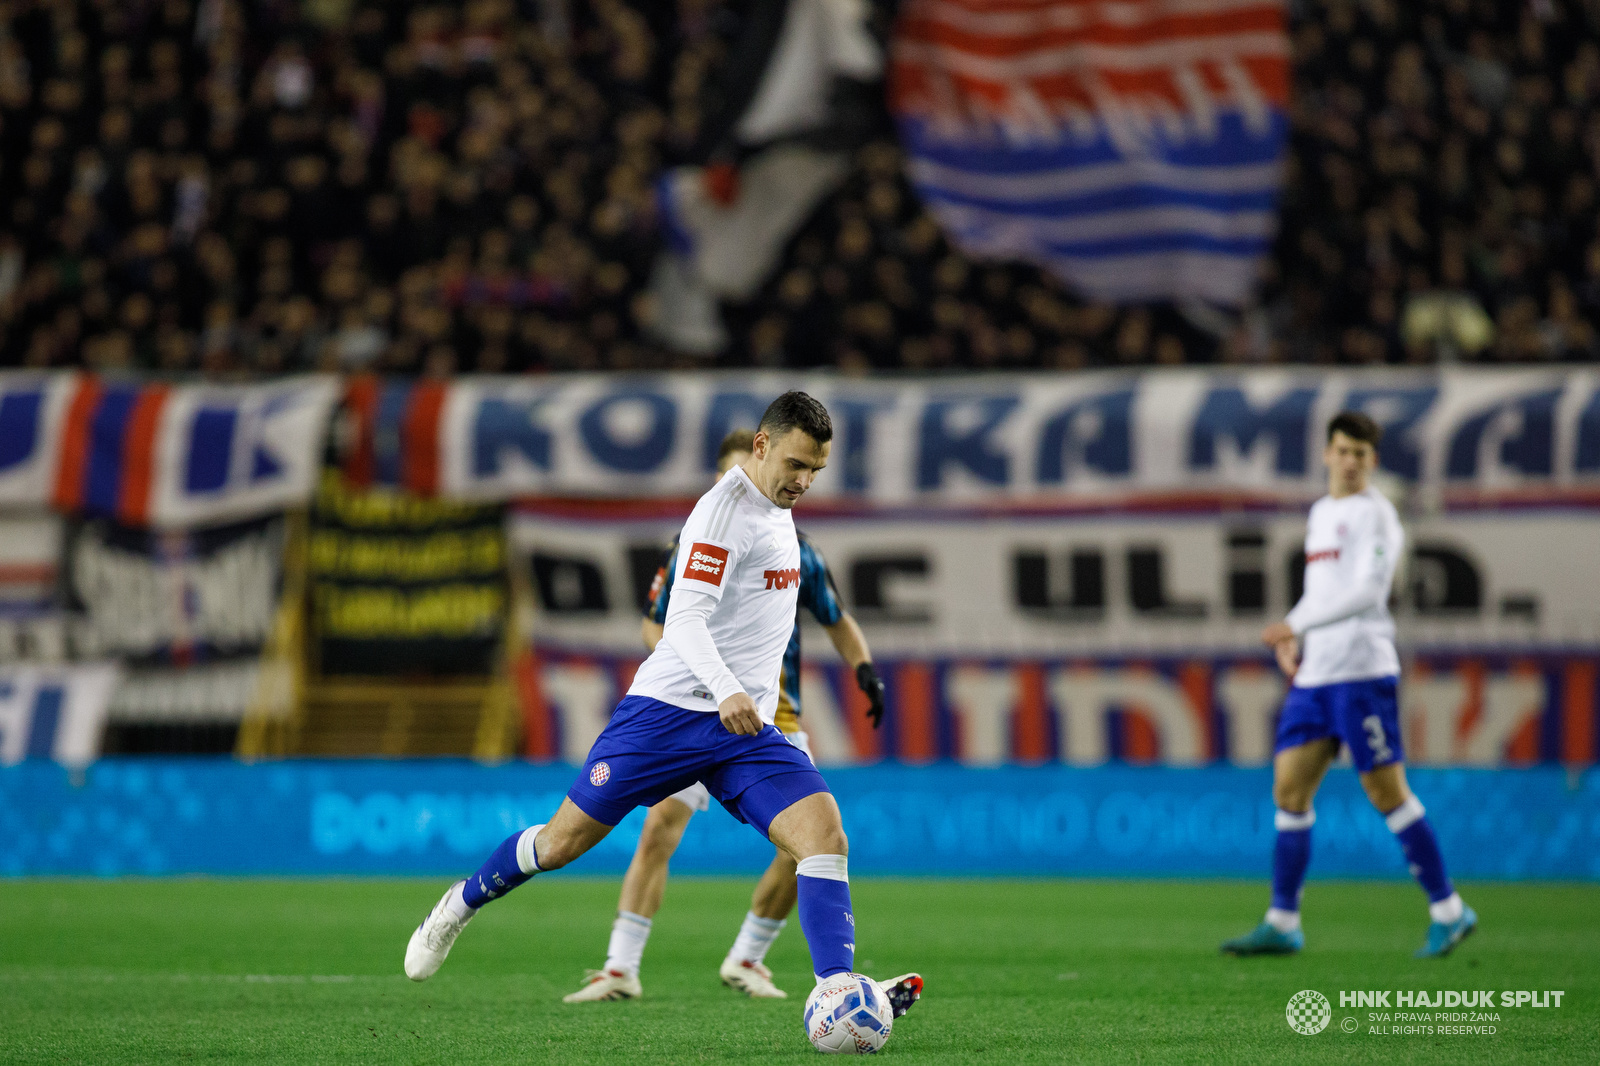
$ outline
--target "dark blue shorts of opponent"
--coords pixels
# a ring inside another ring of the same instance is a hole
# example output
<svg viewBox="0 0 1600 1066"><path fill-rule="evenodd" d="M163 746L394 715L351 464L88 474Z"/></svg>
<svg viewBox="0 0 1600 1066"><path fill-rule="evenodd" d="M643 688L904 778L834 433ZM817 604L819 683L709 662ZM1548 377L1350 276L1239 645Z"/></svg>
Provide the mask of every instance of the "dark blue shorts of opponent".
<svg viewBox="0 0 1600 1066"><path fill-rule="evenodd" d="M625 696L590 751L580 776L567 794L590 818L614 826L636 806L651 806L698 781L735 817L767 834L772 819L789 805L811 794L830 791L808 756L769 724L756 737L733 734L723 726L718 714L684 709L645 696Z"/></svg>
<svg viewBox="0 0 1600 1066"><path fill-rule="evenodd" d="M1310 687L1291 687L1280 714L1277 730L1275 750L1280 751L1332 736L1348 745L1356 768L1363 773L1383 765L1405 761L1399 723L1398 680L1395 676Z"/></svg>

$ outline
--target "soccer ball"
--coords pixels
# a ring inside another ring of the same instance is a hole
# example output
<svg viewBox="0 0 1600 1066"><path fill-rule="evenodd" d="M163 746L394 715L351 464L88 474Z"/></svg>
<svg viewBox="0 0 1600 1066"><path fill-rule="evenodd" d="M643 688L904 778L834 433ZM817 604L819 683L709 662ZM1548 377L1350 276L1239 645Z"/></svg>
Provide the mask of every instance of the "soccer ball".
<svg viewBox="0 0 1600 1066"><path fill-rule="evenodd" d="M871 1054L879 1050L888 1040L893 1026L893 1010L887 995L876 981L862 974L849 973L832 976L817 985L806 1001L803 1017L807 1037L819 1052L834 1054Z"/></svg>

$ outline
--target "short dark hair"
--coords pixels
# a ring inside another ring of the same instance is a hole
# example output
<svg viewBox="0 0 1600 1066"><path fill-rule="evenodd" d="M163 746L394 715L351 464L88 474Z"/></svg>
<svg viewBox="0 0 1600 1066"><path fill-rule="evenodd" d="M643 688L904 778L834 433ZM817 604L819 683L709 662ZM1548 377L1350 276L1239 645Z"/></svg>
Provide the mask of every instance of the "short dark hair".
<svg viewBox="0 0 1600 1066"><path fill-rule="evenodd" d="M760 420L758 431L766 433L771 440L782 436L792 429L799 429L819 443L825 443L831 440L833 433L831 420L824 406L814 398L802 391L790 391L781 395L770 404Z"/></svg>
<svg viewBox="0 0 1600 1066"><path fill-rule="evenodd" d="M1335 415L1327 425L1327 438L1330 444L1335 433L1342 433L1354 440L1367 442L1376 449L1384 433L1382 427L1368 415L1359 411L1344 410Z"/></svg>
<svg viewBox="0 0 1600 1066"><path fill-rule="evenodd" d="M739 428L730 431L723 439L719 447L717 458L719 464L731 454L741 452L750 453L754 450L753 440L755 431L744 428Z"/></svg>

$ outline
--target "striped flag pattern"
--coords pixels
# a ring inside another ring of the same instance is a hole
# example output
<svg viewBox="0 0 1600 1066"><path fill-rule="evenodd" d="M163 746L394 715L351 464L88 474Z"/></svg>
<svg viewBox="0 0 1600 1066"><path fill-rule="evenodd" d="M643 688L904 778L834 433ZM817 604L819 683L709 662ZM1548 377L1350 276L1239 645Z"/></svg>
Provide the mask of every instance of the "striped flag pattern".
<svg viewBox="0 0 1600 1066"><path fill-rule="evenodd" d="M249 385L179 384L68 372L43 373L0 371L0 506L22 510L46 507L83 517L112 519L127 526L179 529L219 524L270 514L309 498L321 462L324 437L339 385L335 378L311 375ZM437 480L423 470L413 480Z"/></svg>
<svg viewBox="0 0 1600 1066"><path fill-rule="evenodd" d="M345 389L344 406L353 428L352 442L341 462L345 478L356 489L376 486L404 489L418 496L437 496L440 486L440 426L448 391L445 382L431 380L380 379L369 374L350 378Z"/></svg>
<svg viewBox="0 0 1600 1066"><path fill-rule="evenodd" d="M1288 45L1281 3L1261 0L905 0L892 49L890 104L898 122L912 184L957 245L978 258L1027 260L1045 267L1091 298L1112 302L1197 298L1231 306L1246 303L1274 235L1282 156L1287 139Z"/></svg>
<svg viewBox="0 0 1600 1066"><path fill-rule="evenodd" d="M143 526L149 521L158 428L171 389L168 385L131 382L106 383L90 375L80 379L69 405L62 434L52 502L59 511L95 517L109 517L128 525Z"/></svg>

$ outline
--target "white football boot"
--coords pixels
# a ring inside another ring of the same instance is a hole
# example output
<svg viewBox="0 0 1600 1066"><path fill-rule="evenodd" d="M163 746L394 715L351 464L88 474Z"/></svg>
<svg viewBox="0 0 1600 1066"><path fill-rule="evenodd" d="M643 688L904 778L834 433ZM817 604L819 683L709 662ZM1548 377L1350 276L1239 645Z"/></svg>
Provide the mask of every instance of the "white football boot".
<svg viewBox="0 0 1600 1066"><path fill-rule="evenodd" d="M879 983L889 1000L893 1010L893 1017L897 1019L905 1015L921 996L924 985L922 977L914 972L884 981Z"/></svg>
<svg viewBox="0 0 1600 1066"><path fill-rule="evenodd" d="M563 997L563 1003L610 1001L638 998L642 995L642 985L637 975L629 975L620 970L587 970L584 987Z"/></svg>
<svg viewBox="0 0 1600 1066"><path fill-rule="evenodd" d="M752 998L767 998L780 999L787 998L787 992L776 987L772 979L772 971L762 963L737 959L729 954L720 966L719 974L724 984L742 992Z"/></svg>
<svg viewBox="0 0 1600 1066"><path fill-rule="evenodd" d="M412 981L422 981L432 976L446 959L457 937L477 912L469 907L464 916L458 916L458 911L452 904L452 896L458 899L465 881L458 881L450 887L413 933L407 947L404 966L406 974Z"/></svg>

